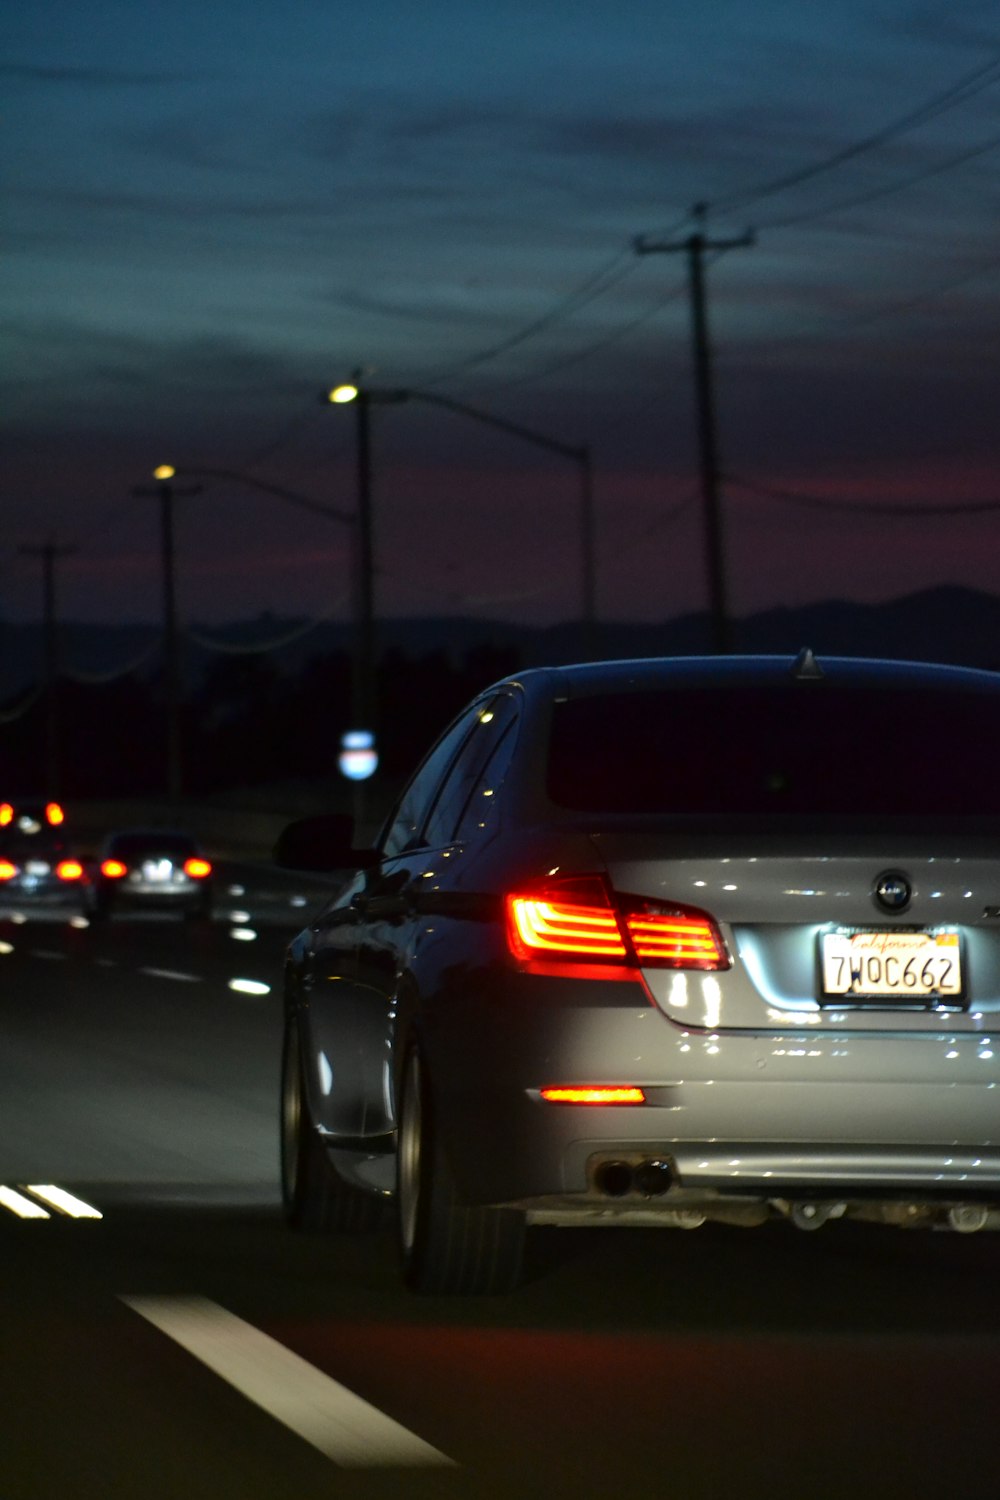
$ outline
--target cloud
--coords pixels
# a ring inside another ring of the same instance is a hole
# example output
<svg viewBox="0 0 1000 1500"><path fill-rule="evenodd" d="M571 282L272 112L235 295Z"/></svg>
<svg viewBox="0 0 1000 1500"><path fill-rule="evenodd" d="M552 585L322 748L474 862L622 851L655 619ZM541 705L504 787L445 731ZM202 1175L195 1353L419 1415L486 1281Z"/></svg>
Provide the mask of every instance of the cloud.
<svg viewBox="0 0 1000 1500"><path fill-rule="evenodd" d="M917 4L886 26L888 33L940 46L945 45L963 49L987 47L994 51L1000 50L1000 34L998 30L995 0L964 0L961 6L949 6Z"/></svg>
<svg viewBox="0 0 1000 1500"><path fill-rule="evenodd" d="M0 63L0 77L31 83L81 86L93 89L113 89L137 87L147 87L189 82L191 75L177 73L121 69L92 66L83 67L8 63Z"/></svg>

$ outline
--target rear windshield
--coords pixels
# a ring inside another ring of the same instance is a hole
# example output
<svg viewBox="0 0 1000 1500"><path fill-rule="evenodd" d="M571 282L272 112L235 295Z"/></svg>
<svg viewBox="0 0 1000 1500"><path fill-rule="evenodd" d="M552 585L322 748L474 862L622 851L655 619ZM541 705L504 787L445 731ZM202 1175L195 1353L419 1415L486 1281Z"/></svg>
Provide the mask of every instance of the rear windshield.
<svg viewBox="0 0 1000 1500"><path fill-rule="evenodd" d="M181 834L152 832L118 835L109 842L109 851L117 855L134 857L146 854L153 854L161 856L180 856L187 857L196 852L195 842L189 837Z"/></svg>
<svg viewBox="0 0 1000 1500"><path fill-rule="evenodd" d="M822 682L760 687L688 688L596 695L555 704L548 764L548 797L559 806L584 811L637 814L747 814L995 816L1000 813L1000 696L987 692L845 685Z"/></svg>

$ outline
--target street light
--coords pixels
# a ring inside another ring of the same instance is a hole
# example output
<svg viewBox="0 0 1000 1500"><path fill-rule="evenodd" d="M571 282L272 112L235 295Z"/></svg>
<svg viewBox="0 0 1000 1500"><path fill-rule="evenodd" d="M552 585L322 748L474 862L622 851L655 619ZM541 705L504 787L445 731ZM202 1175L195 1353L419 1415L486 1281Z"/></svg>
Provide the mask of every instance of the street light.
<svg viewBox="0 0 1000 1500"><path fill-rule="evenodd" d="M145 490L136 492L160 494L168 506L167 493L195 493L201 485L182 491L170 488L170 483L178 474L208 479L217 479L243 484L349 527L354 527L357 519L353 513L274 483L260 479L242 471L221 467L160 465L152 472L160 487L155 491ZM164 540L165 612L165 652L168 663L168 721L174 726L169 733L171 776L171 787L180 783L178 734L176 727L177 709L176 628L173 599L173 543L169 520L165 521ZM354 667L355 693L358 670ZM361 758L356 756L353 765Z"/></svg>
<svg viewBox="0 0 1000 1500"><path fill-rule="evenodd" d="M596 578L593 497L593 466L589 445L576 446L567 444L519 424L446 396L414 388L370 389L360 384L360 375L352 381L343 383L329 390L325 398L330 403L340 405L355 403L358 414L358 473L359 519L363 530L368 529L367 546L370 552L371 477L368 408L371 403L392 404L415 400L434 405L471 418L574 461L580 468L581 616L584 638L588 649L592 648L596 613ZM369 555L367 567L361 566L361 577L367 577L369 589L373 572Z"/></svg>
<svg viewBox="0 0 1000 1500"><path fill-rule="evenodd" d="M166 730L167 788L170 801L177 804L181 794L180 680L176 612L173 517L173 502L176 497L199 493L201 485L178 487L172 484L177 471L170 465L160 465L153 472L156 488L136 486L132 493L138 496L151 496L160 500L164 633L164 675Z"/></svg>

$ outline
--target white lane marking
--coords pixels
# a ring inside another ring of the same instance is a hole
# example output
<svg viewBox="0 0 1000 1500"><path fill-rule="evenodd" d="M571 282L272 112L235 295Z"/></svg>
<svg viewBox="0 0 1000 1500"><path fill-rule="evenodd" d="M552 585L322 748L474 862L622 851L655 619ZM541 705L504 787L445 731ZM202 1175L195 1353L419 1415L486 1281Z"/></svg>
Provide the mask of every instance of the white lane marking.
<svg viewBox="0 0 1000 1500"><path fill-rule="evenodd" d="M270 985L262 982L246 979L236 978L229 981L228 988L236 992L251 995L265 995L270 993Z"/></svg>
<svg viewBox="0 0 1000 1500"><path fill-rule="evenodd" d="M39 949L31 949L28 956L48 960L64 961L68 960L69 955L65 953L51 950Z"/></svg>
<svg viewBox="0 0 1000 1500"><path fill-rule="evenodd" d="M103 1215L98 1209L60 1187L50 1184L39 1185L35 1184L26 1184L26 1190L39 1200L69 1217L76 1219L102 1219Z"/></svg>
<svg viewBox="0 0 1000 1500"><path fill-rule="evenodd" d="M48 1219L52 1216L39 1204L34 1202L7 1186L0 1186L0 1205L22 1219Z"/></svg>
<svg viewBox="0 0 1000 1500"><path fill-rule="evenodd" d="M201 1297L122 1295L121 1300L174 1340L250 1400L337 1463L350 1468L401 1466L454 1466L452 1460L267 1335L207 1299Z"/></svg>
<svg viewBox="0 0 1000 1500"><path fill-rule="evenodd" d="M201 976L179 971L150 967L139 967L138 972L147 976L192 983L202 982Z"/></svg>

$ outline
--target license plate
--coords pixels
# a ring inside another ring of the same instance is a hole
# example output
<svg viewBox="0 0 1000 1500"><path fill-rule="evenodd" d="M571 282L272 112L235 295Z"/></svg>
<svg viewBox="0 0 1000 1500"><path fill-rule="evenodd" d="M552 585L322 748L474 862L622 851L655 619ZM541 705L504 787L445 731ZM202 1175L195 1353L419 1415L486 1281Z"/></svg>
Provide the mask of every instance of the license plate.
<svg viewBox="0 0 1000 1500"><path fill-rule="evenodd" d="M882 998L905 1003L937 998L954 1001L962 996L962 980L959 938L957 933L855 931L822 934L822 984L824 997Z"/></svg>
<svg viewBox="0 0 1000 1500"><path fill-rule="evenodd" d="M50 866L47 862L36 860L28 860L25 865L25 873L30 876L37 877L47 875L50 871Z"/></svg>

